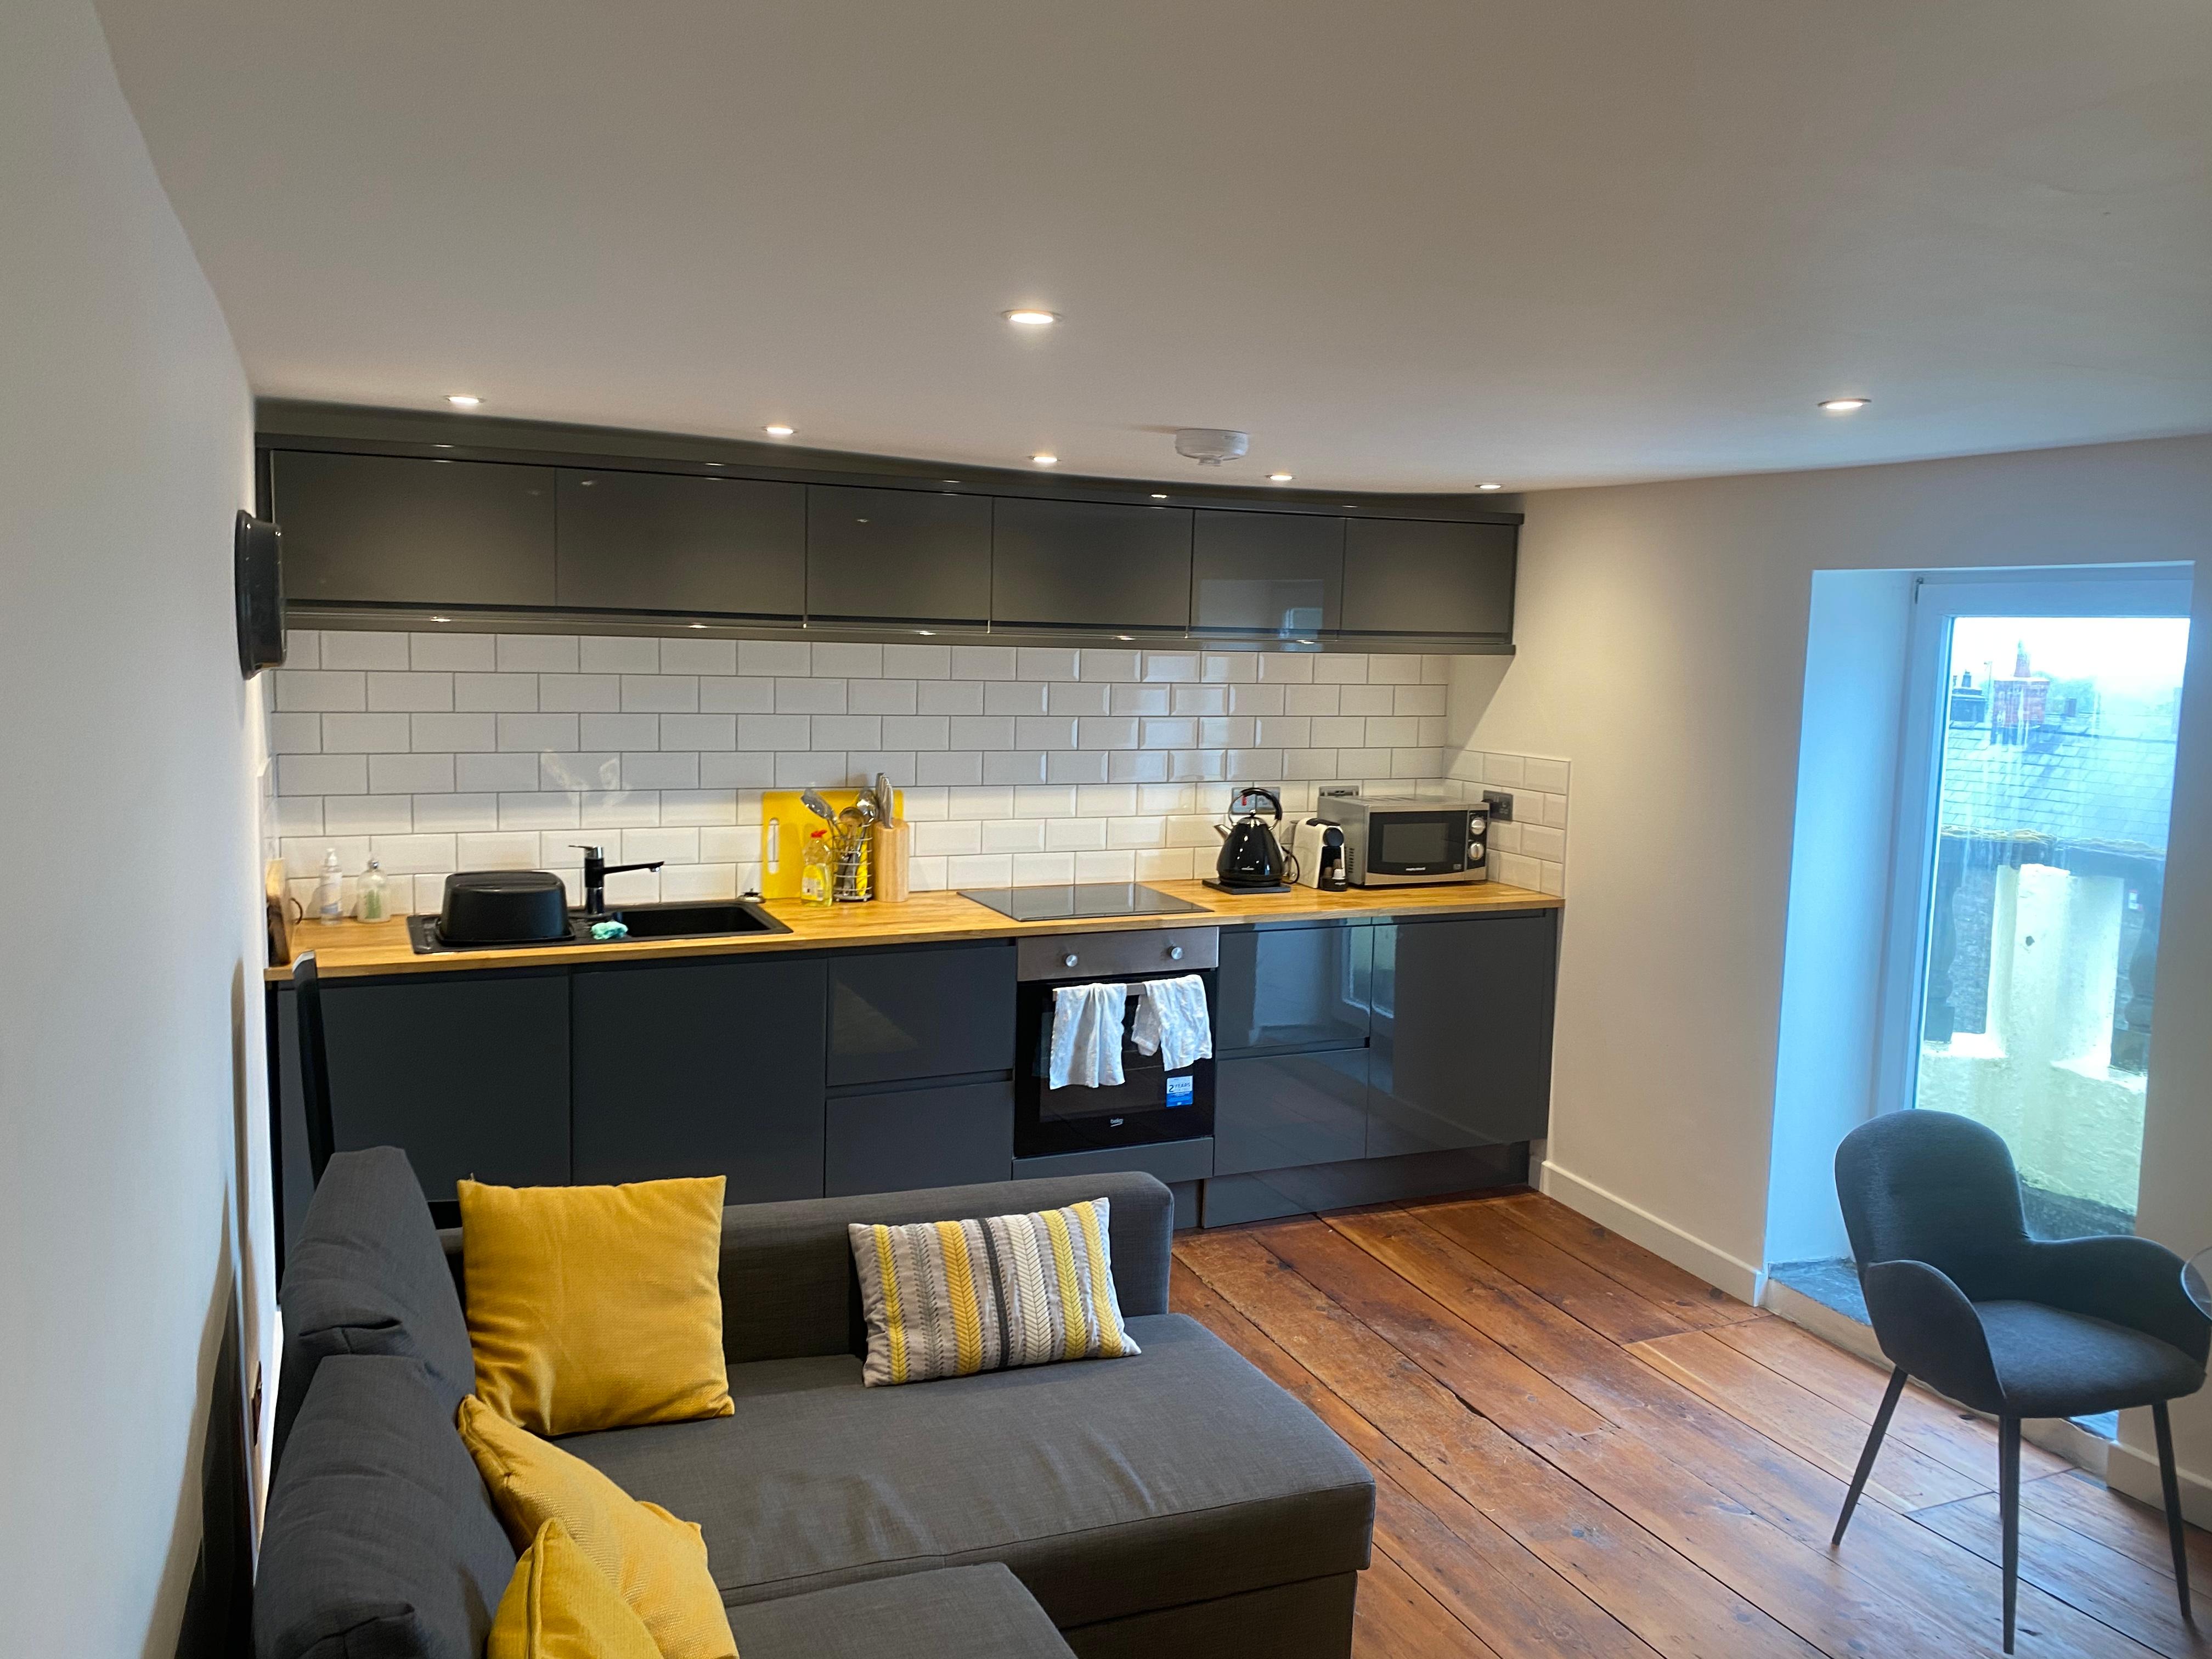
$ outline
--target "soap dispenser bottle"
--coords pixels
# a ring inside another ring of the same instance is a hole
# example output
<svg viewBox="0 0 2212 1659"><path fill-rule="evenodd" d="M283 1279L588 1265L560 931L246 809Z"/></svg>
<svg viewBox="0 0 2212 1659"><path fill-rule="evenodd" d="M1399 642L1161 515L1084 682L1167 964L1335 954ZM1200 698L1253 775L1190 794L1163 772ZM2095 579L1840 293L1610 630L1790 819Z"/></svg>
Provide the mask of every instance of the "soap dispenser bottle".
<svg viewBox="0 0 2212 1659"><path fill-rule="evenodd" d="M315 894L316 908L319 920L327 923L337 923L343 917L343 874L338 855L333 847L326 851Z"/></svg>
<svg viewBox="0 0 2212 1659"><path fill-rule="evenodd" d="M365 922L383 921L389 916L386 880L378 860L371 857L360 883L356 910L357 918Z"/></svg>

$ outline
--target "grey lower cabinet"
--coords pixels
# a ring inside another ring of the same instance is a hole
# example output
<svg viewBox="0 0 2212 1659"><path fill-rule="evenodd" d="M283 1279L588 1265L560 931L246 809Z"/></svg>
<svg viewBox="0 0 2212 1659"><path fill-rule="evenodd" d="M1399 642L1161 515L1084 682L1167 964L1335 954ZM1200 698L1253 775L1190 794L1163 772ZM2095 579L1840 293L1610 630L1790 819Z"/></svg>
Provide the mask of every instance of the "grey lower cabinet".
<svg viewBox="0 0 2212 1659"><path fill-rule="evenodd" d="M569 1181L570 1008L567 974L561 969L513 969L478 975L429 975L384 981L325 981L324 996L334 1142L340 1152L386 1145L404 1148L428 1200L453 1202L457 1181L466 1176L501 1185L561 1184Z"/></svg>
<svg viewBox="0 0 2212 1659"><path fill-rule="evenodd" d="M1358 1159L1366 1155L1369 1053L1364 1047L1335 1051L1218 1060L1215 1071L1215 1152L1213 1174L1219 1176Z"/></svg>
<svg viewBox="0 0 2212 1659"><path fill-rule="evenodd" d="M270 510L283 529L283 567L288 599L295 603L326 601L410 605L550 606L557 603L554 470L538 465L278 450L270 456Z"/></svg>
<svg viewBox="0 0 2212 1659"><path fill-rule="evenodd" d="M589 1184L718 1174L726 1177L726 1201L733 1204L818 1196L823 1191L824 1101L823 1081L826 970L822 961L768 957L574 970L573 983L574 1064L572 1097L574 1182Z"/></svg>
<svg viewBox="0 0 2212 1659"><path fill-rule="evenodd" d="M1336 1047L1364 1047L1370 1039L1374 927L1345 921L1222 930L1219 945L1216 1048L1220 1057Z"/></svg>
<svg viewBox="0 0 2212 1659"><path fill-rule="evenodd" d="M1346 520L1341 630L1350 635L1454 635L1508 643L1512 633L1517 532L1514 526L1378 519Z"/></svg>
<svg viewBox="0 0 2212 1659"><path fill-rule="evenodd" d="M805 571L806 609L815 619L982 624L990 616L992 557L992 501L981 495L813 484L807 488Z"/></svg>
<svg viewBox="0 0 2212 1659"><path fill-rule="evenodd" d="M829 967L827 1083L833 1089L1009 1071L1015 1045L1016 951L1011 939L980 944L845 952L833 957Z"/></svg>
<svg viewBox="0 0 2212 1659"><path fill-rule="evenodd" d="M1193 516L1191 509L1000 497L994 502L991 621L996 625L1183 630L1190 621Z"/></svg>
<svg viewBox="0 0 2212 1659"><path fill-rule="evenodd" d="M1365 1156L1372 1158L1527 1141L1547 1133L1555 963L1557 911L1381 925L1374 932L1373 1036Z"/></svg>
<svg viewBox="0 0 2212 1659"><path fill-rule="evenodd" d="M1340 627L1344 572L1345 520L1340 517L1204 509L1194 509L1192 548L1191 627L1194 632L1231 638L1301 638Z"/></svg>
<svg viewBox="0 0 2212 1659"><path fill-rule="evenodd" d="M796 621L805 613L807 591L802 566L806 530L806 489L797 483L623 471L559 469L556 603L576 609L754 616Z"/></svg>
<svg viewBox="0 0 2212 1659"><path fill-rule="evenodd" d="M1012 1163L1015 1097L1012 1082L998 1081L839 1097L828 1102L823 1188L831 1196L1004 1181Z"/></svg>

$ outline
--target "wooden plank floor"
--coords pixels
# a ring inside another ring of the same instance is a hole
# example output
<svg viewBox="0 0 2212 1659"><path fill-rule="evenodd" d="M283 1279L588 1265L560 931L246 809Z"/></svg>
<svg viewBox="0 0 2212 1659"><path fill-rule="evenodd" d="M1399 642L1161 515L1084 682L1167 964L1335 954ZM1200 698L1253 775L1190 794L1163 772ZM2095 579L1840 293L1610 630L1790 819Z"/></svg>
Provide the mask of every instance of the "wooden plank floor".
<svg viewBox="0 0 2212 1659"><path fill-rule="evenodd" d="M1307 1403L1370 1464L1378 1485L1375 1565L1362 1581L1356 1654L1364 1659L1537 1659L1537 1656L1929 1659L2001 1653L1995 1429L1917 1389L1908 1390L1844 1545L1831 1551L1827 1537L1887 1377L1882 1371L1729 1297L1546 1197L1521 1194L1370 1208L1180 1237L1173 1300ZM2162 1519L2032 1446L2024 1449L2020 1654L2081 1659L2212 1658L2212 1641L2179 1621ZM2212 1603L2212 1538L2191 1534L2199 1602Z"/></svg>

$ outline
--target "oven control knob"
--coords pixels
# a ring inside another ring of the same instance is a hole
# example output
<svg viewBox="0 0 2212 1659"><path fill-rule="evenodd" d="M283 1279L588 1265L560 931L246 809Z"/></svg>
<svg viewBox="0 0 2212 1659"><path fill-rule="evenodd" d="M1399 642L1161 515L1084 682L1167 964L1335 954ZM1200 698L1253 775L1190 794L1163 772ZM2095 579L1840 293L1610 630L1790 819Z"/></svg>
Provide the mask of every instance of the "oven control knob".
<svg viewBox="0 0 2212 1659"><path fill-rule="evenodd" d="M1078 965L1078 957L1076 953L1070 952L1064 955L1062 959L1064 967L1073 968Z"/></svg>
<svg viewBox="0 0 2212 1659"><path fill-rule="evenodd" d="M1170 960L1179 961L1182 959L1184 953L1183 946L1178 945L1170 945L1167 954Z"/></svg>

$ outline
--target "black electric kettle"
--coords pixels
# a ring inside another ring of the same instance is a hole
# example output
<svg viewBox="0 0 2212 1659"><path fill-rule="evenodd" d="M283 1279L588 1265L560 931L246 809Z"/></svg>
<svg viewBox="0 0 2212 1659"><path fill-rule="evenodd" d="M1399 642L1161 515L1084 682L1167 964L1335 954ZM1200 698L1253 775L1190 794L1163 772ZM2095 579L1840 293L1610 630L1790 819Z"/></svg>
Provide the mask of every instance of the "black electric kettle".
<svg viewBox="0 0 2212 1659"><path fill-rule="evenodd" d="M1279 826L1283 817L1279 793L1266 788L1249 787L1238 790L1231 798L1230 813L1243 814L1234 823L1215 825L1224 842L1216 864L1216 885L1226 890L1281 890L1286 884L1287 860L1273 828L1259 816L1263 805Z"/></svg>

